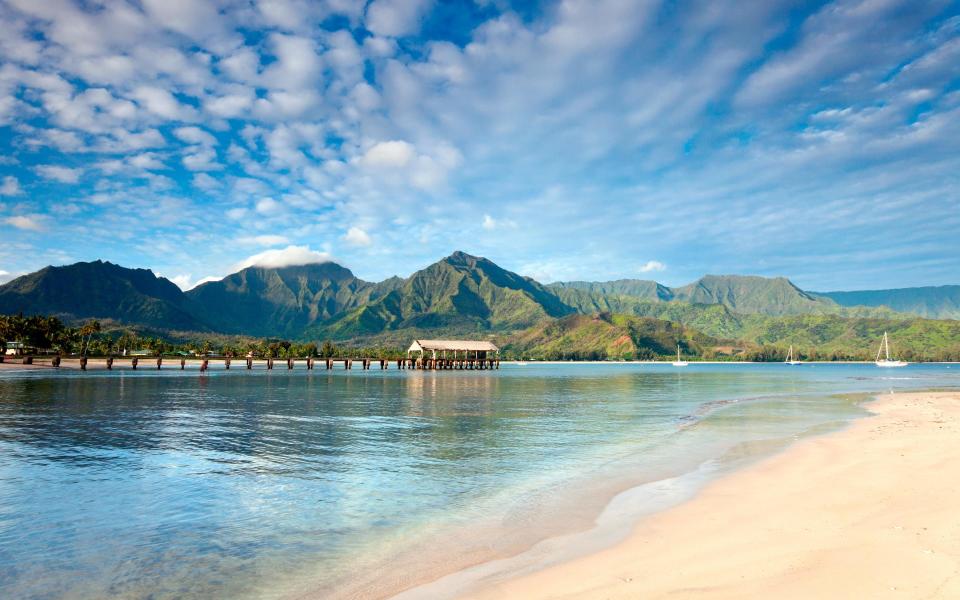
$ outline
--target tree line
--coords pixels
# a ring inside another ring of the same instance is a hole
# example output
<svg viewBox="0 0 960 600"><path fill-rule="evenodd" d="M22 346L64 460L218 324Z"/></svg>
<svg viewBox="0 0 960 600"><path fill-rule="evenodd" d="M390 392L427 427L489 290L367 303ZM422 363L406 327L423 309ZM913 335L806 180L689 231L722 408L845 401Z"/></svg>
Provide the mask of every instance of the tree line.
<svg viewBox="0 0 960 600"><path fill-rule="evenodd" d="M249 355L259 358L359 358L398 359L407 355L405 349L386 346L342 346L329 340L321 342L299 342L282 339L264 339L250 338L234 339L215 337L176 341L159 336L144 335L134 329L124 328L104 329L100 322L92 319L78 326L68 326L57 317L37 315L29 316L19 315L0 315L0 343L19 342L39 353L94 356L121 356L133 353L145 353L151 356L186 355L243 357Z"/></svg>

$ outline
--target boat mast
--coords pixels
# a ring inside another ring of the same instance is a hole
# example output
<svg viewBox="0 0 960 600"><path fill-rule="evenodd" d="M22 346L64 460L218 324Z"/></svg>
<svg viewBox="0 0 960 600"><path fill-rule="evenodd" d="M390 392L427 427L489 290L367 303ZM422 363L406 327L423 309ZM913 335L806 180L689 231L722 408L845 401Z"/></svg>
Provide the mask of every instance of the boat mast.
<svg viewBox="0 0 960 600"><path fill-rule="evenodd" d="M884 341L886 360L890 361L889 341L887 332L885 332L884 335Z"/></svg>

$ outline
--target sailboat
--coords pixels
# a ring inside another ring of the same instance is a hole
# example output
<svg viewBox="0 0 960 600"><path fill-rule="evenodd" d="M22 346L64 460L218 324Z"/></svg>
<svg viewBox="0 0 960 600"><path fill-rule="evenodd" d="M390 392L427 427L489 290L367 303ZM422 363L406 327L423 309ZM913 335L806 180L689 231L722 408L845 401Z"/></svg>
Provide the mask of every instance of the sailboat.
<svg viewBox="0 0 960 600"><path fill-rule="evenodd" d="M903 367L908 365L907 361L893 360L890 357L889 341L887 332L884 332L883 340L877 354L875 364L879 367ZM882 360L881 358L881 353L885 356Z"/></svg>
<svg viewBox="0 0 960 600"><path fill-rule="evenodd" d="M791 345L788 352L788 355L785 361L785 364L790 365L801 365L802 361L795 359L793 351L793 346Z"/></svg>
<svg viewBox="0 0 960 600"><path fill-rule="evenodd" d="M678 343L677 348L677 360L671 363L674 367L683 367L688 366L688 362L681 360L680 346Z"/></svg>

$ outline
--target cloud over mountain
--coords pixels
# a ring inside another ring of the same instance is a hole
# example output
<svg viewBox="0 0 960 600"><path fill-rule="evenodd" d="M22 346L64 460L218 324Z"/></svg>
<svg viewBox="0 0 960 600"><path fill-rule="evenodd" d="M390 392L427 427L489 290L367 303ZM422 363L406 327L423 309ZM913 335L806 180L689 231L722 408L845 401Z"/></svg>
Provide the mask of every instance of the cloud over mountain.
<svg viewBox="0 0 960 600"><path fill-rule="evenodd" d="M280 268L290 266L324 263L333 260L329 254L313 250L306 246L295 246L291 245L281 249L270 249L251 256L239 263L235 268L239 270L250 266L258 266L268 268Z"/></svg>

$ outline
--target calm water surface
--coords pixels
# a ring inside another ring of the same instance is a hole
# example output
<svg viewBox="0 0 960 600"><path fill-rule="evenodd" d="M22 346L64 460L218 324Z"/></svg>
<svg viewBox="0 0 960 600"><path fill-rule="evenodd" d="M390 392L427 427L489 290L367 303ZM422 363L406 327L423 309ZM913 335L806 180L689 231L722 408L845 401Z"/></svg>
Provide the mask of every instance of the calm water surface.
<svg viewBox="0 0 960 600"><path fill-rule="evenodd" d="M960 366L913 365L890 373L870 365L692 365L684 370L662 365L514 365L486 372L360 371L98 372L0 372L0 591L2 598L273 598L310 592L323 597L346 589L363 596L366 574L390 564L416 573L417 560L443 560L452 565L520 551L541 538L589 525L609 496L626 487L695 472L719 472L782 447L797 436L829 431L863 413L861 393L960 386Z"/></svg>

